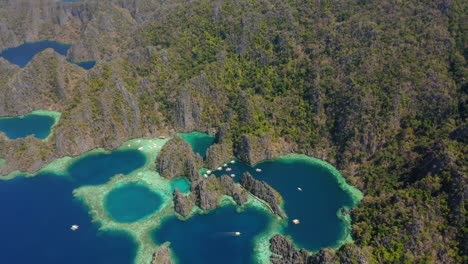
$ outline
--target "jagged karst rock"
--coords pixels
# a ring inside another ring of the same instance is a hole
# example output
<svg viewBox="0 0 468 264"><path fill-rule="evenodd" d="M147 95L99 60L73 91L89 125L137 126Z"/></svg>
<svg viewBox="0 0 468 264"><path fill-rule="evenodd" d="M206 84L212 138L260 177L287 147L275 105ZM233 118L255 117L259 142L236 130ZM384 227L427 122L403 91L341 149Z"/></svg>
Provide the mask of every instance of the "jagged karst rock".
<svg viewBox="0 0 468 264"><path fill-rule="evenodd" d="M334 264L338 262L338 256L337 258L336 253L333 249L325 248L309 257L308 264Z"/></svg>
<svg viewBox="0 0 468 264"><path fill-rule="evenodd" d="M250 173L246 172L240 181L240 184L248 191L257 197L263 200L269 204L274 213L278 215L283 218L286 216L284 214L279 207L279 203L281 202L281 197L279 193L266 183L266 182L254 179Z"/></svg>
<svg viewBox="0 0 468 264"><path fill-rule="evenodd" d="M193 182L199 180L200 176L198 170L201 166L202 162L202 158L197 154L193 152L191 146L181 138L176 136L165 144L157 158L156 162L157 166L157 169L161 176L170 179L181 176L185 176Z"/></svg>
<svg viewBox="0 0 468 264"><path fill-rule="evenodd" d="M202 209L206 210L210 210L216 208L223 193L224 189L220 182L216 176L212 175L206 179L202 180L195 186L194 191L197 201L197 205Z"/></svg>
<svg viewBox="0 0 468 264"><path fill-rule="evenodd" d="M270 249L273 254L270 259L273 264L306 264L308 259L308 253L304 249L298 250L295 249L293 243L285 237L278 234L273 236L270 240Z"/></svg>
<svg viewBox="0 0 468 264"><path fill-rule="evenodd" d="M152 259L151 264L172 264L172 260L171 262L170 257L171 254L169 248L166 246L162 246L157 249L154 251Z"/></svg>
<svg viewBox="0 0 468 264"><path fill-rule="evenodd" d="M194 199L189 195L187 196L180 192L178 188L175 188L173 195L174 204L174 208L176 212L185 217L189 215L192 209L195 204Z"/></svg>
<svg viewBox="0 0 468 264"><path fill-rule="evenodd" d="M235 183L228 175L224 175L219 178L213 175L207 178L204 178L197 182L192 184L191 188L192 192L188 195L184 195L176 188L173 195L174 197L174 206L176 212L185 217L190 214L193 206L196 205L204 210L210 210L215 209L218 205L222 196L227 195L231 196L237 204L241 205L248 200L248 194L243 188Z"/></svg>
<svg viewBox="0 0 468 264"><path fill-rule="evenodd" d="M224 194L233 197L234 201L236 201L237 204L241 205L247 201L248 199L248 195L246 191L235 183L232 178L227 175L222 175L219 179L220 183L224 190Z"/></svg>
<svg viewBox="0 0 468 264"><path fill-rule="evenodd" d="M250 135L242 135L239 139L236 145L235 152L236 157L245 162L251 165L253 165L261 161L271 159L283 152L278 150L276 144L273 143L270 136L267 135L262 137L258 137Z"/></svg>
<svg viewBox="0 0 468 264"><path fill-rule="evenodd" d="M214 144L207 149L206 155L205 166L209 168L214 168L230 159L233 155L233 144L229 134L229 124L224 124L216 134L215 140L215 144Z"/></svg>

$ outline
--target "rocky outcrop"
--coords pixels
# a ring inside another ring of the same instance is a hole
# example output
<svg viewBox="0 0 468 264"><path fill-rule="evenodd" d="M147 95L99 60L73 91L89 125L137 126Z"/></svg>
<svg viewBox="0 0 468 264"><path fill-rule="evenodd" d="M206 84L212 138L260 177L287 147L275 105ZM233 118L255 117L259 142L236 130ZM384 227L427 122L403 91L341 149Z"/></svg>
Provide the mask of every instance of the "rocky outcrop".
<svg viewBox="0 0 468 264"><path fill-rule="evenodd" d="M273 212L283 218L286 216L279 207L282 199L279 193L266 183L266 182L254 179L250 173L246 172L240 181L240 183L244 188L255 196L265 201L270 207Z"/></svg>
<svg viewBox="0 0 468 264"><path fill-rule="evenodd" d="M306 264L308 259L308 253L305 249L297 250L295 249L293 244L290 240L285 237L278 234L273 236L270 240L270 249L273 254L270 259L273 264Z"/></svg>
<svg viewBox="0 0 468 264"><path fill-rule="evenodd" d="M237 204L241 205L248 200L248 194L243 188L238 185L228 176L224 175L219 178L213 175L193 184L191 188L192 192L187 196L183 195L177 188L174 192L174 204L176 212L185 217L189 215L194 205L196 205L204 210L210 210L215 209L218 205L222 196L227 195L231 196Z"/></svg>
<svg viewBox="0 0 468 264"><path fill-rule="evenodd" d="M171 262L170 257L171 254L169 248L166 246L162 246L157 249L154 251L152 259L151 264L172 264L172 260Z"/></svg>
<svg viewBox="0 0 468 264"><path fill-rule="evenodd" d="M308 264L332 264L339 263L337 258L336 253L334 250L327 248L323 249L322 249L318 252L310 257L308 261Z"/></svg>
<svg viewBox="0 0 468 264"><path fill-rule="evenodd" d="M232 178L227 175L222 175L219 179L220 183L223 188L223 194L231 196L238 205L242 205L244 203L248 200L248 195L246 191L241 187L234 182Z"/></svg>
<svg viewBox="0 0 468 264"><path fill-rule="evenodd" d="M229 134L229 124L224 124L219 130L216 134L215 143L209 147L206 153L205 166L208 168L214 168L225 162L230 159L233 155L233 144Z"/></svg>
<svg viewBox="0 0 468 264"><path fill-rule="evenodd" d="M245 162L251 165L253 165L261 161L271 159L281 154L286 153L292 152L289 145L285 143L277 142L273 142L272 138L268 135L261 137L254 136L250 135L242 135L239 139L236 145L235 149L235 153L236 157Z"/></svg>
<svg viewBox="0 0 468 264"><path fill-rule="evenodd" d="M192 209L195 204L194 199L192 199L192 197L184 195L184 194L180 192L178 188L175 188L173 195L174 204L174 208L176 212L185 217L189 215Z"/></svg>
<svg viewBox="0 0 468 264"><path fill-rule="evenodd" d="M156 161L157 169L161 176L170 179L181 176L185 176L189 178L192 182L196 181L200 179L200 175L198 171L202 164L202 158L197 154L193 152L191 146L185 141L181 137L176 136L165 144L158 156Z"/></svg>

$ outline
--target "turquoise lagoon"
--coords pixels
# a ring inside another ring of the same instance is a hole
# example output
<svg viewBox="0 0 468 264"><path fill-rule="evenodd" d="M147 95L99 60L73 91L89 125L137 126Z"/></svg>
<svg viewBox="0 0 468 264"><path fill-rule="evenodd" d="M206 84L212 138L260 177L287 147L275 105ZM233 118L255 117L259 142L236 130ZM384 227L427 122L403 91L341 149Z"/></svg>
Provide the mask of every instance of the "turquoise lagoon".
<svg viewBox="0 0 468 264"><path fill-rule="evenodd" d="M60 117L60 113L51 111L38 110L26 115L13 117L0 117L0 131L6 134L7 137L11 139L23 138L32 135L40 139L45 139L51 134L53 126L56 125Z"/></svg>
<svg viewBox="0 0 468 264"><path fill-rule="evenodd" d="M48 48L52 48L56 52L66 57L68 51L72 45L58 42L54 41L45 40L43 41L31 42L25 43L16 47L6 49L0 53L0 57L4 58L10 62L17 65L22 68L26 66L33 58L36 54L41 52ZM95 65L95 61L76 62L69 60L69 62L73 63L87 70L91 69Z"/></svg>
<svg viewBox="0 0 468 264"><path fill-rule="evenodd" d="M160 207L162 203L162 199L159 193L154 192L144 185L136 183L129 183L115 188L108 193L105 202L105 209L114 221L122 223L130 223L141 220L157 211Z"/></svg>
<svg viewBox="0 0 468 264"><path fill-rule="evenodd" d="M178 135L183 139L190 144L194 152L200 154L201 157L205 158L206 154L206 150L214 143L215 137L215 136L199 132L192 132L190 133L179 133Z"/></svg>

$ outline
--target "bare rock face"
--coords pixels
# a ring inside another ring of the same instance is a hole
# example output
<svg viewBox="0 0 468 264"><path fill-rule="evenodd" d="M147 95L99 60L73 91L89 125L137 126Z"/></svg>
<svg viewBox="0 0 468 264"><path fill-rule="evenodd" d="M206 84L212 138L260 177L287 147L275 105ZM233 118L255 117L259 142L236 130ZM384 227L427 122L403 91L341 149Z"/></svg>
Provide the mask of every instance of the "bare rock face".
<svg viewBox="0 0 468 264"><path fill-rule="evenodd" d="M247 192L233 181L228 175L224 175L219 178L213 175L208 178L204 179L192 184L192 192L187 196L183 194L176 188L174 192L174 206L176 212L185 217L189 215L194 205L196 205L204 210L210 210L215 209L218 205L222 196L227 195L231 196L237 204L241 205L248 200Z"/></svg>
<svg viewBox="0 0 468 264"><path fill-rule="evenodd" d="M274 145L269 136L258 137L249 135L241 136L237 145L235 151L236 156L241 160L251 165L253 165L261 161L271 159L275 156L279 154L279 152L275 150Z"/></svg>
<svg viewBox="0 0 468 264"><path fill-rule="evenodd" d="M200 175L197 168L200 168L202 163L202 159L199 155L194 153L190 145L181 138L176 136L165 144L157 158L156 162L157 166L157 169L161 176L170 179L181 176L185 176L189 178L192 182L196 181L200 179Z"/></svg>
<svg viewBox="0 0 468 264"><path fill-rule="evenodd" d="M170 259L170 251L168 247L166 246L161 246L153 253L153 257L151 263L152 264L172 264L172 262Z"/></svg>
<svg viewBox="0 0 468 264"><path fill-rule="evenodd" d="M240 182L243 187L252 194L268 203L274 213L278 215L283 218L286 216L284 214L279 207L279 203L281 202L281 197L279 193L266 183L266 182L254 179L250 173L246 172L243 176Z"/></svg>
<svg viewBox="0 0 468 264"><path fill-rule="evenodd" d="M246 191L235 183L232 178L226 175L222 175L219 179L220 183L224 190L224 194L231 196L238 205L242 205L244 203L248 200L248 196Z"/></svg>
<svg viewBox="0 0 468 264"><path fill-rule="evenodd" d="M220 129L216 135L215 142L211 147L207 150L205 163L206 167L210 168L214 168L226 161L230 159L233 155L233 144L231 139L229 135L229 124L224 124Z"/></svg>
<svg viewBox="0 0 468 264"><path fill-rule="evenodd" d="M200 181L198 185L195 186L194 190L197 200L197 205L202 209L207 210L211 210L217 207L222 194L224 190L216 176L211 176L204 180Z"/></svg>
<svg viewBox="0 0 468 264"><path fill-rule="evenodd" d="M191 196L186 196L182 193L180 192L178 188L176 188L173 194L174 203L174 207L175 211L184 217L188 216L190 213L195 203Z"/></svg>
<svg viewBox="0 0 468 264"><path fill-rule="evenodd" d="M308 257L308 253L304 249L298 250L295 249L293 243L285 237L278 234L273 236L270 240L270 249L273 254L270 259L273 264L307 264Z"/></svg>

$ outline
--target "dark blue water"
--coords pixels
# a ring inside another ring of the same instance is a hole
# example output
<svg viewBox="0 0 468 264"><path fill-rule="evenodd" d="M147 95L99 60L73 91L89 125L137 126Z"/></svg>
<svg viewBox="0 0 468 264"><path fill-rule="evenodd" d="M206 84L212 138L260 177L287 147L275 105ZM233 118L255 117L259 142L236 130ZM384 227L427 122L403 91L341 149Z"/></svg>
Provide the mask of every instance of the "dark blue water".
<svg viewBox="0 0 468 264"><path fill-rule="evenodd" d="M86 70L88 70L94 67L96 63L95 61L90 61L78 62L74 62L69 60L69 62L73 63L85 69Z"/></svg>
<svg viewBox="0 0 468 264"><path fill-rule="evenodd" d="M70 44L66 44L54 41L44 40L45 41L31 42L25 43L16 47L10 48L5 50L0 53L0 57L4 58L10 62L17 65L21 67L25 67L33 58L36 54L41 52L48 48L52 48L56 52L64 56L66 56L69 49L72 45ZM77 62L69 61L87 70L95 66L95 61Z"/></svg>
<svg viewBox="0 0 468 264"><path fill-rule="evenodd" d="M204 158L206 157L206 151L214 142L215 138L214 136L203 133L197 132L192 132L190 133L180 133L179 136L190 144L194 152L198 153L199 154Z"/></svg>
<svg viewBox="0 0 468 264"><path fill-rule="evenodd" d="M314 251L328 246L334 246L338 240L343 239L344 225L345 223L337 217L337 211L344 206L352 207L353 203L351 196L340 188L335 178L328 169L307 159L287 159L285 158L264 162L253 168L242 162L236 160L235 164L228 163L227 167L222 166L222 171L214 170L213 172L216 176L235 174L234 179L237 183L245 172L251 173L255 178L266 182L280 193L284 200L285 211L289 218L289 223L285 230L285 235L291 235L298 246ZM292 219L298 219L301 223L296 225L291 222ZM261 173L256 171L257 167L261 169ZM231 168L230 172L226 172L226 168ZM303 191L298 191L299 187Z"/></svg>
<svg viewBox="0 0 468 264"><path fill-rule="evenodd" d="M0 131L4 132L10 139L23 138L32 135L40 139L45 139L51 133L51 128L54 124L54 119L49 116L33 114L29 114L22 117L10 117L0 118Z"/></svg>
<svg viewBox="0 0 468 264"><path fill-rule="evenodd" d="M159 194L152 191L147 187L141 184L129 183L114 189L105 197L105 208L111 218L117 222L129 223L141 220L154 213L159 209L162 203L162 198Z"/></svg>
<svg viewBox="0 0 468 264"><path fill-rule="evenodd" d="M344 225L346 224L337 217L337 211L344 206L353 207L353 201L350 195L340 188L335 178L328 169L319 164L312 162L312 160L296 159L285 159L263 162L257 167L262 169L262 172L258 172L255 177L265 181L282 195L286 212L289 218L289 223L285 230L285 234L292 236L296 244L307 249L314 251L325 247L334 246L338 240L343 239ZM291 222L292 219L299 219L301 223L296 225ZM302 189L302 191L298 191L298 187Z"/></svg>
<svg viewBox="0 0 468 264"><path fill-rule="evenodd" d="M97 185L106 183L109 179L111 177L117 174L128 174L138 168L142 167L146 162L146 158L139 150L125 150L123 151L117 151L107 154L103 154L101 153L88 155L75 161L68 169L68 173L73 177L73 179L82 185Z"/></svg>
<svg viewBox="0 0 468 264"><path fill-rule="evenodd" d="M128 264L132 262L136 254L136 243L129 236L122 233L99 231L97 225L91 222L91 219L81 202L73 198L72 191L76 186L73 182L53 175L43 175L33 178L18 178L7 181L0 181L0 209L1 213L0 222L0 263L11 264L28 264L32 263L43 264ZM70 225L79 225L79 229L75 231L70 230Z"/></svg>
<svg viewBox="0 0 468 264"><path fill-rule="evenodd" d="M252 263L253 251L254 247L253 240L254 236L264 231L270 220L269 216L262 212L252 208L248 209L241 213L237 213L234 206L228 206L214 210L206 215L196 215L185 221L181 221L175 217L171 217L165 220L156 230L153 235L153 239L157 244L161 244L167 241L171 242L171 248L178 259L179 263L188 264L245 264ZM233 232L241 232L241 236L235 236Z"/></svg>

